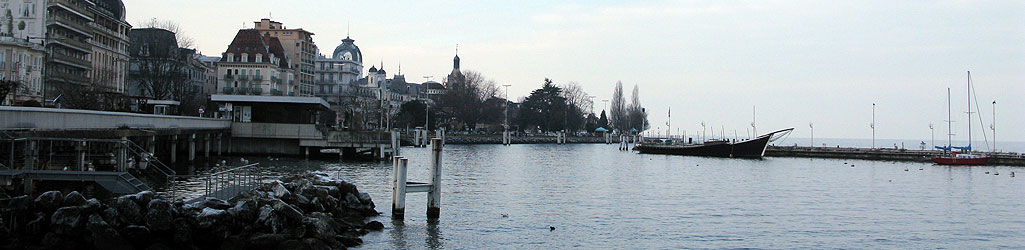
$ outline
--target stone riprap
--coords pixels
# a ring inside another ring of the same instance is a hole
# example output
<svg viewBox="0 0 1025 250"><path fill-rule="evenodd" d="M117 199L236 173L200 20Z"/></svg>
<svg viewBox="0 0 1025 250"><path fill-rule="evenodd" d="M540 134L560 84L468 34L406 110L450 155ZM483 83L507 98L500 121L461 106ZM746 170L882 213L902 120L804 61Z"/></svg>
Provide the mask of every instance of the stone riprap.
<svg viewBox="0 0 1025 250"><path fill-rule="evenodd" d="M282 180L263 184L254 190L244 192L228 201L211 198L188 204L181 201L169 201L148 191L104 200L87 199L76 191L66 194L57 191L45 192L34 198L27 196L9 198L0 204L0 249L267 249L344 249L362 244L360 237L370 230L382 230L383 224L376 221L366 222L369 217L379 215L369 195L358 191L357 187L344 181L330 179L320 175L306 174L283 178Z"/></svg>

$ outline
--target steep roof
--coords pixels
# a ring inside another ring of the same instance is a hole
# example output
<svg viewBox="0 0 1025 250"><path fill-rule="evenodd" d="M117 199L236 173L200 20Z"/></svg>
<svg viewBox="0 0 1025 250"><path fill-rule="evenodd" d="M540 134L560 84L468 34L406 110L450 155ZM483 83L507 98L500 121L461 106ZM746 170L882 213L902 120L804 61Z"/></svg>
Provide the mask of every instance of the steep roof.
<svg viewBox="0 0 1025 250"><path fill-rule="evenodd" d="M242 62L242 56L244 52L247 55L246 62L255 62L258 54L261 58L261 62L271 62L271 53L276 58L280 59L278 66L282 68L291 68L286 58L283 47L278 38L267 35L261 35L259 31L254 29L243 29L238 31L235 37L221 58L221 62L227 62L228 53L230 53L234 62Z"/></svg>

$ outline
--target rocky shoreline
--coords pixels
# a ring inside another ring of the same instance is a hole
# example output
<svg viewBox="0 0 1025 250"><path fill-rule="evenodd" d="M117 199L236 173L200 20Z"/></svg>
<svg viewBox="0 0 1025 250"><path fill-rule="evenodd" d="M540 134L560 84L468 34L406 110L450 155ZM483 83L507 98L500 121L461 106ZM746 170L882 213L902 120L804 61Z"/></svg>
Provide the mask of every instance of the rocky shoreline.
<svg viewBox="0 0 1025 250"><path fill-rule="evenodd" d="M349 183L313 174L285 177L280 181L265 183L254 190L244 192L228 201L211 198L192 203L166 200L149 191L103 200L87 199L76 191L64 195L59 191L45 192L36 197L23 196L7 199L0 204L0 249L202 249L344 249L362 244L361 236L371 231L383 229L383 224L376 221L365 222L371 217L379 215L370 196Z"/></svg>

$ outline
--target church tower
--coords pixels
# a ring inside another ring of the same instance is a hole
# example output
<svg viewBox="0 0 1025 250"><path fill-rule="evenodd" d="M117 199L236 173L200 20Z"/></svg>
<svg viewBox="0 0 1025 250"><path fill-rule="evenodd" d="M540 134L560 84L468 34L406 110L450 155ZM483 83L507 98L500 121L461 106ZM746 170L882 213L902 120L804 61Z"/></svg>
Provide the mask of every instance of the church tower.
<svg viewBox="0 0 1025 250"><path fill-rule="evenodd" d="M447 76L447 80L444 84L445 87L449 89L454 86L462 86L465 82L465 76L461 73L460 68L460 59L458 55L458 44L456 50L456 54L453 60L453 69L451 73Z"/></svg>

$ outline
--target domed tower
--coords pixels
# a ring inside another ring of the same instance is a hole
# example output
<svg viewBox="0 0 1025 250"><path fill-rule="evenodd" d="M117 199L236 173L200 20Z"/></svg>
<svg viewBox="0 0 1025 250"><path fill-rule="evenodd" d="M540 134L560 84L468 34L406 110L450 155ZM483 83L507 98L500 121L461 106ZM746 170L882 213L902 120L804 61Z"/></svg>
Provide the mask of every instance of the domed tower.
<svg viewBox="0 0 1025 250"><path fill-rule="evenodd" d="M358 46L354 44L354 40L347 36L346 38L342 40L342 44L338 45L332 54L332 61L339 67L340 75L340 83L347 84L357 81L363 77L363 72L362 55ZM377 71L375 69L371 71Z"/></svg>

